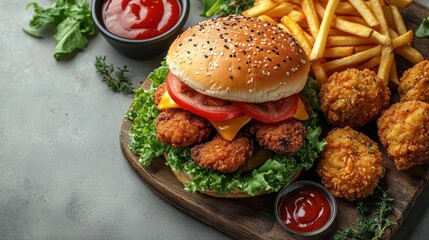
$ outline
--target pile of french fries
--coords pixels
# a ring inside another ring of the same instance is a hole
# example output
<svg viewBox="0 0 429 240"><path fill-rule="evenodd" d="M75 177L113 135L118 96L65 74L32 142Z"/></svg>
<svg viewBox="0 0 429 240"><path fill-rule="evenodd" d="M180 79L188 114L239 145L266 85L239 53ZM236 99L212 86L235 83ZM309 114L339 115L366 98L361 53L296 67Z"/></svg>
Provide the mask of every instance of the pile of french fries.
<svg viewBox="0 0 429 240"><path fill-rule="evenodd" d="M330 0L255 0L254 6L241 13L245 16L254 17L277 25L295 37L305 51L311 62L311 68L319 86L326 82L330 74L350 68L363 69L367 68L376 72L386 85L397 86L399 81L394 54L399 54L410 62L416 64L424 59L421 53L410 45L413 39L413 32L408 30L398 8L406 8L413 0L368 0L350 0L346 1Z"/></svg>

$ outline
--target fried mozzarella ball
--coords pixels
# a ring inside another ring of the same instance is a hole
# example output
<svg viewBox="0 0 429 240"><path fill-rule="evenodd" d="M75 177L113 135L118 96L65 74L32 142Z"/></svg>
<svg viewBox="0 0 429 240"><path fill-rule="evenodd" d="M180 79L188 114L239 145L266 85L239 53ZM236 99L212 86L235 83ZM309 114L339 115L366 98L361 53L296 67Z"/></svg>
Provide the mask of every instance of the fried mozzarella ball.
<svg viewBox="0 0 429 240"><path fill-rule="evenodd" d="M349 127L343 128L336 128L330 131L326 137L327 144L321 154L319 163L316 170L321 179L323 184L332 192L335 197L340 197L352 201L364 198L372 194L385 172L385 163L379 150L377 143L372 140L367 136Z"/></svg>
<svg viewBox="0 0 429 240"><path fill-rule="evenodd" d="M245 161L250 158L253 154L254 146L253 142L251 138L243 134L239 134L231 141L225 139L218 134L212 139L213 140L192 147L191 152L191 157L200 167L214 169L221 172L228 173L235 171L247 162Z"/></svg>
<svg viewBox="0 0 429 240"><path fill-rule="evenodd" d="M429 161L429 104L421 101L407 101L394 104L387 110L383 112L382 116L377 120L378 133L380 140L386 149L388 154L394 161L396 169L401 170L407 169L415 165L422 164Z"/></svg>
<svg viewBox="0 0 429 240"><path fill-rule="evenodd" d="M327 82L323 84L319 93L319 101L323 113L330 125L336 127L343 127L348 126L353 127L359 127L375 119L389 106L390 98L390 90L376 74L376 73L367 69L361 71L352 68L340 72L336 72L330 76Z"/></svg>
<svg viewBox="0 0 429 240"><path fill-rule="evenodd" d="M423 101L429 103L429 60L424 60L417 64L413 67L404 72L400 80L398 88L398 92L400 96L401 101L407 101L416 100Z"/></svg>
<svg viewBox="0 0 429 240"><path fill-rule="evenodd" d="M157 139L164 143L173 145L175 147L182 147L191 146L200 143L205 140L212 136L214 130L211 124L206 119L187 111L179 108L172 108L161 111L156 120Z"/></svg>

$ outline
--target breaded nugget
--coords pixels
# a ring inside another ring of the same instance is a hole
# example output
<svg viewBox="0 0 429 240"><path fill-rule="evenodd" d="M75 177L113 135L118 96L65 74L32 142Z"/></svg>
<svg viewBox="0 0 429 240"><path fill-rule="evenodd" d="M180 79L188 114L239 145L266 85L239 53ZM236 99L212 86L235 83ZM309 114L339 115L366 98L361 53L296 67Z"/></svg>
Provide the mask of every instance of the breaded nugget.
<svg viewBox="0 0 429 240"><path fill-rule="evenodd" d="M396 103L387 110L383 112L382 116L377 120L378 134L382 143L387 150L388 155L394 160L395 167L399 170L407 169L415 165L418 165L429 161L429 104L421 101L408 101L406 102Z"/></svg>
<svg viewBox="0 0 429 240"><path fill-rule="evenodd" d="M390 90L376 74L376 73L367 69L360 71L356 69L348 69L341 72L337 72L331 75L326 83L322 85L319 95L319 100L321 108L326 118L331 126L342 127L346 126L355 127L361 126L375 119L389 106L390 98Z"/></svg>
<svg viewBox="0 0 429 240"><path fill-rule="evenodd" d="M211 141L201 144L194 146L191 150L191 156L194 161L200 166L204 168L208 168L218 170L218 171L227 173L232 172L236 170L244 164L245 164L246 160L252 156L254 147L252 139L242 134L238 134L231 142L225 139L219 135L216 135Z"/></svg>
<svg viewBox="0 0 429 240"><path fill-rule="evenodd" d="M398 88L398 92L400 95L401 101L407 101L416 100L423 101L429 103L429 60L424 60L413 67L404 72L400 80Z"/></svg>
<svg viewBox="0 0 429 240"><path fill-rule="evenodd" d="M191 146L200 143L205 140L209 138L212 134L214 130L211 124L205 119L185 110L177 108L178 109L168 109L161 111L156 120L157 139L164 143L173 145L175 147L182 147Z"/></svg>
<svg viewBox="0 0 429 240"><path fill-rule="evenodd" d="M379 151L377 143L373 141L365 135L349 127L343 128L336 128L330 131L326 137L327 144L320 156L320 161L317 167L317 173L321 178L324 185L332 192L334 196L344 198L350 201L354 201L365 197L371 195L378 184L380 178L384 177L385 169L385 162L382 158L381 152Z"/></svg>
<svg viewBox="0 0 429 240"><path fill-rule="evenodd" d="M153 98L155 105L159 105L161 99L165 91L167 91L166 85L167 84L163 83L159 85L157 89L153 95Z"/></svg>
<svg viewBox="0 0 429 240"><path fill-rule="evenodd" d="M303 123L292 118L285 121L278 123L273 124L258 122L251 128L251 132L255 135L259 145L265 148L280 154L287 155L300 150L305 143L306 131L305 127Z"/></svg>

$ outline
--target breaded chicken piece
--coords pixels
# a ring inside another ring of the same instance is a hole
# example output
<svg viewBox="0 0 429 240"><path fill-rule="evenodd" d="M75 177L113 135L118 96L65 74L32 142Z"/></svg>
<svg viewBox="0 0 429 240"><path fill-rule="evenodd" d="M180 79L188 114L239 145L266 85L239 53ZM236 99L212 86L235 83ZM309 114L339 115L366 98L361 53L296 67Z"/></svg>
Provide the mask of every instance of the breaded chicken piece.
<svg viewBox="0 0 429 240"><path fill-rule="evenodd" d="M260 146L280 154L287 155L300 150L305 143L306 131L305 127L303 123L292 118L285 121L278 123L267 123L257 122L250 130L252 134L255 134L257 140Z"/></svg>
<svg viewBox="0 0 429 240"><path fill-rule="evenodd" d="M182 147L191 146L200 143L205 140L209 138L212 134L214 130L211 124L207 120L192 113L179 108L175 109L168 109L161 111L156 120L157 139L164 143L173 145L175 147Z"/></svg>
<svg viewBox="0 0 429 240"><path fill-rule="evenodd" d="M398 92L400 96L402 102L407 101L416 100L423 101L429 103L429 60L424 60L417 64L413 67L404 72L400 80L398 88Z"/></svg>
<svg viewBox="0 0 429 240"><path fill-rule="evenodd" d="M239 134L231 141L226 140L218 134L212 140L205 143L194 146L191 150L191 157L197 164L203 168L207 168L214 169L221 172L228 173L232 172L236 170L245 164L246 160L252 156L254 148L254 144L250 137L248 137L243 134Z"/></svg>
<svg viewBox="0 0 429 240"><path fill-rule="evenodd" d="M335 197L341 197L350 201L354 201L365 197L371 195L378 184L380 178L384 177L385 169L385 163L379 150L377 143L373 141L365 135L349 127L343 128L336 128L330 131L326 137L327 144L320 156L320 161L317 167L317 173L321 178L324 185L332 192Z"/></svg>
<svg viewBox="0 0 429 240"><path fill-rule="evenodd" d="M160 102L163 95L166 90L167 92L167 88L165 83L163 83L159 85L157 89L153 95L153 98L155 105L159 105Z"/></svg>
<svg viewBox="0 0 429 240"><path fill-rule="evenodd" d="M376 73L367 69L360 71L356 69L348 69L341 72L337 72L331 75L326 83L322 85L319 95L319 100L321 108L326 118L331 126L342 127L346 126L357 127L364 125L369 122L376 119L380 115L382 111L388 108L390 100L390 90L376 74Z"/></svg>
<svg viewBox="0 0 429 240"><path fill-rule="evenodd" d="M395 167L399 170L407 169L415 165L422 164L429 161L429 104L421 101L408 101L394 104L387 110L383 112L382 116L377 120L378 133L380 140L386 149L388 154L394 161Z"/></svg>

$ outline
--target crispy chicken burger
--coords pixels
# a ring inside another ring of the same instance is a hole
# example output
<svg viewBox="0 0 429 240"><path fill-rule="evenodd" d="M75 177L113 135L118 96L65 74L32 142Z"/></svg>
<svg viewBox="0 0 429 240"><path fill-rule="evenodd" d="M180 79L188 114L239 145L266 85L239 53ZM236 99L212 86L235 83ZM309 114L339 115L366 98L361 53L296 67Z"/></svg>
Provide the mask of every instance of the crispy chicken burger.
<svg viewBox="0 0 429 240"><path fill-rule="evenodd" d="M231 16L204 21L188 29L173 42L161 67L149 75L152 85L148 90L140 89L136 91L134 103L126 114L133 122L130 132L131 142L130 147L140 158L141 163L147 165L156 157L164 155L175 176L185 186L185 190L192 192L198 191L212 196L234 198L249 197L276 191L289 184L304 170L310 168L318 154L323 149L324 141L318 140L321 130L317 125L318 109L316 86L314 80L308 77L310 67L307 56L294 38L277 26L256 19L238 16Z"/></svg>

